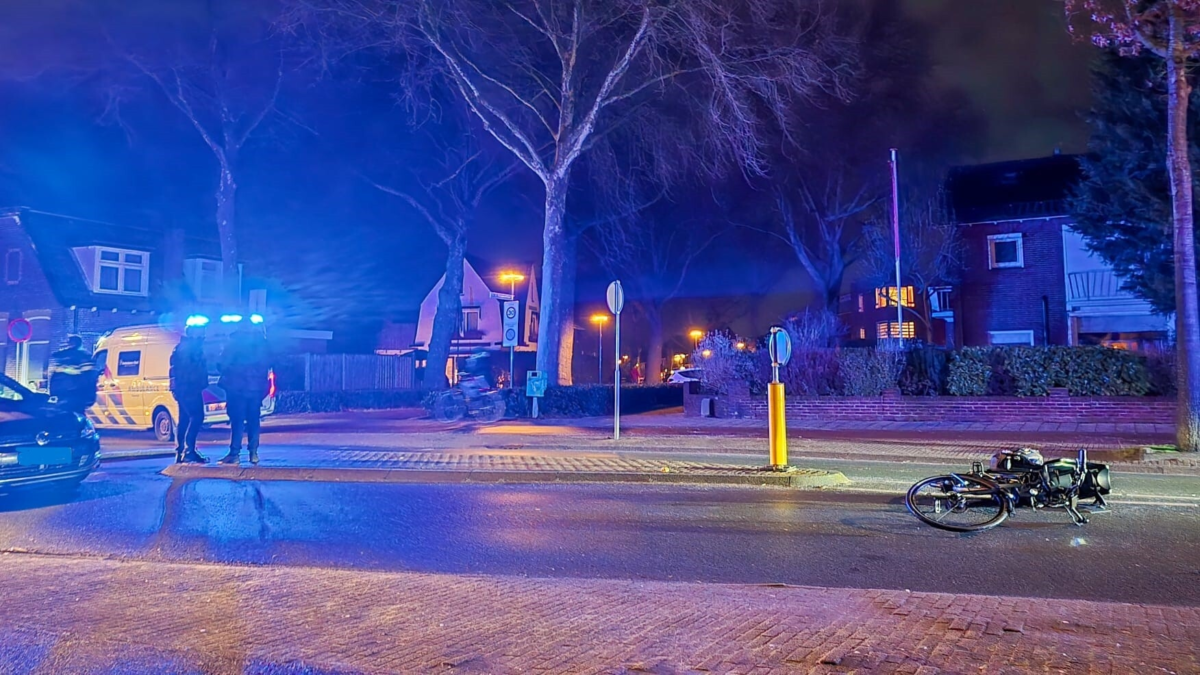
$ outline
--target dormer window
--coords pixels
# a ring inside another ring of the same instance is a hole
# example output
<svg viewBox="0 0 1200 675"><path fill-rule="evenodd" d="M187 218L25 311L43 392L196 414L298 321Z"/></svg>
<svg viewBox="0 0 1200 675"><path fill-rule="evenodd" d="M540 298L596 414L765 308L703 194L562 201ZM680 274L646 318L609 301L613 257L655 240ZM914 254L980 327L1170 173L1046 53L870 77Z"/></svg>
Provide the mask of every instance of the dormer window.
<svg viewBox="0 0 1200 675"><path fill-rule="evenodd" d="M97 293L146 296L148 292L149 266L149 254L145 252L102 247L93 247L95 258L95 273L92 277L92 290Z"/></svg>

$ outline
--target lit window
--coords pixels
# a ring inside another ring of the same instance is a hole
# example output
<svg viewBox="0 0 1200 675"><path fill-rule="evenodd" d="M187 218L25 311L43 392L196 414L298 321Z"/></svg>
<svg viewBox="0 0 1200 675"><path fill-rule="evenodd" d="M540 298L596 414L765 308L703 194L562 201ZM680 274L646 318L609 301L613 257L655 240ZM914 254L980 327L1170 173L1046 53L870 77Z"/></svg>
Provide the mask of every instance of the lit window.
<svg viewBox="0 0 1200 675"><path fill-rule="evenodd" d="M865 312L865 306L864 295L860 293L857 297L858 309L859 314Z"/></svg>
<svg viewBox="0 0 1200 675"><path fill-rule="evenodd" d="M1023 238L1021 233L1012 233L1010 234L990 235L988 239L989 255L989 265L991 269L1004 268L1023 268Z"/></svg>
<svg viewBox="0 0 1200 675"><path fill-rule="evenodd" d="M877 339L893 339L897 338L910 339L915 337L915 326L914 322L903 322L901 335L897 328L898 324L894 322L877 322Z"/></svg>
<svg viewBox="0 0 1200 675"><path fill-rule="evenodd" d="M103 248L96 248L96 266L94 278L93 291L97 293L138 295L147 296L147 283L149 268L149 255L142 252Z"/></svg>
<svg viewBox="0 0 1200 675"><path fill-rule="evenodd" d="M897 302L896 293L896 287L887 287L875 289L876 308L895 307ZM902 289L902 302L904 307L913 307L914 297L914 290L912 286L904 286Z"/></svg>
<svg viewBox="0 0 1200 675"><path fill-rule="evenodd" d="M860 328L859 331L859 339L861 340L865 340L866 338L866 332L865 328ZM861 299L862 295L861 297L860 295L860 301Z"/></svg>

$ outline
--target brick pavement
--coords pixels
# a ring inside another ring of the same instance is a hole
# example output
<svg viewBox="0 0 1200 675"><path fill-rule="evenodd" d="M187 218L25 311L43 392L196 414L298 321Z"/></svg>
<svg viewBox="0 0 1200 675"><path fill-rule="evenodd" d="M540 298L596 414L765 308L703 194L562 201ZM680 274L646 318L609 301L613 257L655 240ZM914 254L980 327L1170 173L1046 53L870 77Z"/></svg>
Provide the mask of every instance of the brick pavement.
<svg viewBox="0 0 1200 675"><path fill-rule="evenodd" d="M4 554L0 582L0 672L61 674L106 672L205 673L754 673L1200 673L1194 646L1200 642L1200 608L891 591L598 580L460 576L276 567L248 567Z"/></svg>

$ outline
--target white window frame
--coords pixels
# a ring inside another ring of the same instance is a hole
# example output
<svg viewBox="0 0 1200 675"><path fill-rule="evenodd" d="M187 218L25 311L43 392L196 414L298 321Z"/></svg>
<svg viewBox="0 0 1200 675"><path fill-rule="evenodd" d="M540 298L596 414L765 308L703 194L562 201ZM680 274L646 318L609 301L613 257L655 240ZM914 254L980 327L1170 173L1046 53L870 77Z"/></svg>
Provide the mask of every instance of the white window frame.
<svg viewBox="0 0 1200 675"><path fill-rule="evenodd" d="M989 269L1024 268L1023 249L1023 233L1006 233L1004 234L988 235L988 249ZM1014 262L997 262L995 252L995 244L998 242L1016 242L1017 250L1017 260Z"/></svg>
<svg viewBox="0 0 1200 675"><path fill-rule="evenodd" d="M150 253L143 251L110 247L93 246L95 258L92 289L94 293L101 294L120 295L144 297L148 296L150 263ZM101 288L101 267L116 267L118 271L118 290L105 289ZM124 290L125 282L125 272L130 269L141 271L141 285L140 290L136 292ZM116 253L120 257L120 261L101 261L102 253ZM127 255L138 255L142 257L142 263L129 263L124 260Z"/></svg>
<svg viewBox="0 0 1200 675"><path fill-rule="evenodd" d="M469 331L467 318L469 314L474 314L476 323L475 332L482 332L482 312L480 307L463 307L460 311L461 314L460 335L466 337Z"/></svg>
<svg viewBox="0 0 1200 675"><path fill-rule="evenodd" d="M1005 330L1001 331L988 331L989 345L1002 346L1034 346L1034 330ZM1002 342L998 343L994 341L996 336L1020 337L1027 341L1022 342L1012 341Z"/></svg>

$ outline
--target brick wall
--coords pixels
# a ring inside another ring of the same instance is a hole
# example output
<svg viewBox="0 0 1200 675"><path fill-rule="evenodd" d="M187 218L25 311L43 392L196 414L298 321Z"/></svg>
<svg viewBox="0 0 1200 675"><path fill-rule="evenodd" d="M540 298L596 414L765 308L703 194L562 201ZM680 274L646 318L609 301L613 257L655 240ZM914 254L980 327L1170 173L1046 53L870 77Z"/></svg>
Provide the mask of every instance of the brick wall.
<svg viewBox="0 0 1200 675"><path fill-rule="evenodd" d="M1047 295L1049 306L1049 344L1067 344L1068 339L1062 233L1063 218L1033 220L1022 220L968 225L963 228L966 264L960 294L963 343L968 346L989 344L989 331L1033 330L1035 344L1046 344L1042 297ZM1024 268L989 269L988 235L1022 233Z"/></svg>

